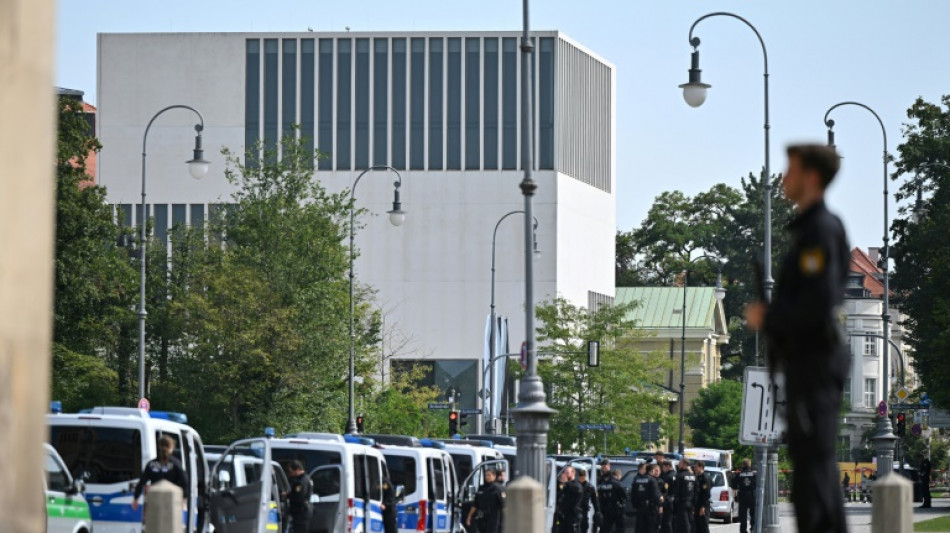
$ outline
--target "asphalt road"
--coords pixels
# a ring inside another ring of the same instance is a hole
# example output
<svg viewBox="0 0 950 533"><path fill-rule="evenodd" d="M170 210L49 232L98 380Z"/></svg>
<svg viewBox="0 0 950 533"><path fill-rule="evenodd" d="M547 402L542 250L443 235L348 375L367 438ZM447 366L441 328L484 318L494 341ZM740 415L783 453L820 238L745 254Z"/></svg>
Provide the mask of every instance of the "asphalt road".
<svg viewBox="0 0 950 533"><path fill-rule="evenodd" d="M850 503L845 505L847 514L850 533L871 533L871 504L863 503ZM919 503L915 504L914 515L914 521L916 522L950 514L950 499L934 499L932 509L919 509ZM781 503L779 511L781 528L783 533L797 533L794 511L790 503ZM726 525L714 520L710 525L710 530L717 533L731 533L740 531L738 524ZM750 533L754 530L750 526Z"/></svg>

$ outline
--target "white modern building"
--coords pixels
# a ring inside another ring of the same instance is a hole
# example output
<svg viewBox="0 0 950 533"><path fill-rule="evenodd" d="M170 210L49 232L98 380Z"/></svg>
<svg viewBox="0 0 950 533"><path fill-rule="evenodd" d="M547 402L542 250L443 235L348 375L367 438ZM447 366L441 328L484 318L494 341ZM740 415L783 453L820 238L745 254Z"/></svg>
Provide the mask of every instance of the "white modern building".
<svg viewBox="0 0 950 533"><path fill-rule="evenodd" d="M259 139L273 147L293 123L327 156L318 164L317 177L331 191L348 190L358 173L372 165L390 165L402 173L402 206L409 213L403 226L391 227L384 213L391 207L393 174L377 170L363 178L356 194L357 204L372 213L355 237L360 253L356 268L357 280L376 289L376 303L385 315L385 336L397 359L430 361L435 384L461 389L463 406L474 407L489 308L492 229L504 214L522 208L520 157L520 54L516 32L324 33L269 33L100 34L98 38L99 180L131 226L139 219L142 134L152 116L167 105L186 104L203 113L206 156L213 164L210 175L199 183L190 178L184 160L189 159L195 116L185 111L169 111L153 125L148 138L148 213L162 237L173 224L202 222L216 204L228 204L232 190L223 177L224 160L217 150L225 146L238 153ZM614 293L615 183L615 67L558 31L533 32L536 198L540 258L535 262L537 300L562 296L584 307L612 301ZM497 251L497 312L509 318L509 349L517 351L524 336L524 234L521 216L512 216L499 229Z"/></svg>

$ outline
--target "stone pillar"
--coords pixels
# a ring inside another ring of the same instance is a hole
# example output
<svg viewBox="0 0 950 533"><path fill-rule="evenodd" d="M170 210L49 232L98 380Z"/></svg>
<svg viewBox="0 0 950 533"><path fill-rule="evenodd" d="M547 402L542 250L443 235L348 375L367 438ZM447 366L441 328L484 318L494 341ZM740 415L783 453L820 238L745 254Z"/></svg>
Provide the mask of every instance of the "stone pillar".
<svg viewBox="0 0 950 533"><path fill-rule="evenodd" d="M163 480L150 486L146 498L147 508L146 513L146 523L145 532L150 533L183 533L183 492L181 488L170 482Z"/></svg>
<svg viewBox="0 0 950 533"><path fill-rule="evenodd" d="M532 478L528 476L521 476L507 486L507 492L504 522L504 530L513 532L526 533L545 533L545 526L544 487Z"/></svg>
<svg viewBox="0 0 950 533"><path fill-rule="evenodd" d="M872 533L913 533L913 486L910 481L900 475L886 475L879 478L872 487L873 494L871 527Z"/></svg>
<svg viewBox="0 0 950 533"><path fill-rule="evenodd" d="M0 107L6 115L0 122L0 160L5 168L0 173L0 305L0 429L0 449L9 460L0 471L0 529L22 533L39 533L45 530L45 509L42 495L43 449L40 445L48 436L44 416L48 406L49 369L52 316L54 204L54 182L55 104L53 88L53 36L55 21L55 3L51 0L0 0Z"/></svg>

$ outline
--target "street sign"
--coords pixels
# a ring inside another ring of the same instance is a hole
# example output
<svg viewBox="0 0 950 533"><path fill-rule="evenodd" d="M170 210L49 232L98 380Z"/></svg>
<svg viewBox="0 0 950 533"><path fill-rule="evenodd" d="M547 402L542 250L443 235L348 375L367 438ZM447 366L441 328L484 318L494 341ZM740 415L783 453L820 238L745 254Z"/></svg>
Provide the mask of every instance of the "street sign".
<svg viewBox="0 0 950 533"><path fill-rule="evenodd" d="M921 424L922 422L922 412L916 409L913 413L913 423L916 424Z"/></svg>
<svg viewBox="0 0 950 533"><path fill-rule="evenodd" d="M659 433L660 423L656 422L645 422L640 425L641 440L644 442L651 443L659 440Z"/></svg>
<svg viewBox="0 0 950 533"><path fill-rule="evenodd" d="M900 410L909 410L925 409L929 408L922 405L924 404L914 403L895 403L890 405L890 409L893 411ZM879 408L879 414L880 412L880 406Z"/></svg>
<svg viewBox="0 0 950 533"><path fill-rule="evenodd" d="M148 399L146 398L141 398L138 403L138 407L140 410L149 411L150 409L150 403Z"/></svg>
<svg viewBox="0 0 950 533"><path fill-rule="evenodd" d="M879 402L877 412L878 410L878 415L883 417L887 415L888 407L885 401L884 402L883 400Z"/></svg>
<svg viewBox="0 0 950 533"><path fill-rule="evenodd" d="M906 388L902 387L897 390L895 394L895 396L902 402L904 402L910 395L910 393Z"/></svg>
<svg viewBox="0 0 950 533"><path fill-rule="evenodd" d="M758 445L783 441L787 426L784 415L785 405L785 395L784 376L776 373L776 380L773 384L767 367L746 367L745 371L739 442L746 445Z"/></svg>
<svg viewBox="0 0 950 533"><path fill-rule="evenodd" d="M428 405L428 409L433 410L446 410L451 409L451 404L449 403L429 403Z"/></svg>
<svg viewBox="0 0 950 533"><path fill-rule="evenodd" d="M481 409L473 408L465 408L459 410L460 414L471 415L477 415L482 413Z"/></svg>
<svg viewBox="0 0 950 533"><path fill-rule="evenodd" d="M911 433L915 436L920 436L922 432L922 428L920 424L915 424L912 426Z"/></svg>
<svg viewBox="0 0 950 533"><path fill-rule="evenodd" d="M580 430L595 430L612 431L616 428L614 424L580 424L576 427Z"/></svg>

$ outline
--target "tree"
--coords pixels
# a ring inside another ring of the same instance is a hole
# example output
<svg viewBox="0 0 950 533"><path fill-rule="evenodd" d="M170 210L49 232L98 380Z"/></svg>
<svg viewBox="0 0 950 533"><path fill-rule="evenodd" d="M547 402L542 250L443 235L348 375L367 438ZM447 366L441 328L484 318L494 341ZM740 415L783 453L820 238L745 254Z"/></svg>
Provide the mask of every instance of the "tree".
<svg viewBox="0 0 950 533"><path fill-rule="evenodd" d="M551 419L548 441L553 451L559 442L564 449L583 454L591 454L600 449L602 438L599 432L580 431L577 424L592 423L614 423L617 429L607 435L608 447L615 451L628 447L640 447L640 423L645 422L661 422L668 417L669 403L664 390L659 385L670 361L662 354L642 353L636 347L644 335L627 316L634 305L603 306L593 311L575 306L562 298L537 306L539 344L544 346L539 373L548 389L548 404L558 412ZM587 340L598 340L601 346L599 367L587 367Z"/></svg>
<svg viewBox="0 0 950 533"><path fill-rule="evenodd" d="M428 403L437 401L441 395L439 388L434 386L420 386L419 383L425 372L423 368L417 366L393 373L388 383L373 382L363 396L361 412L365 415L365 432L443 438L448 434L448 422L444 411L429 411Z"/></svg>
<svg viewBox="0 0 950 533"><path fill-rule="evenodd" d="M722 380L700 390L698 398L694 400L687 414L686 420L692 432L692 442L694 446L718 449L733 449L736 457L752 457L753 451L752 446L736 445L739 433L742 403L742 383L732 380Z"/></svg>
<svg viewBox="0 0 950 533"><path fill-rule="evenodd" d="M918 98L908 110L909 123L904 126L904 141L896 148L900 156L892 179L905 178L897 195L899 199L913 198L919 190L930 195L926 216L915 222L906 206L901 210L903 217L894 221L892 228L896 237L893 256L896 268L891 287L895 292L895 302L907 316L905 326L908 332L906 338L913 348L914 364L933 402L941 406L950 406L950 390L945 386L950 378L950 292L950 242L947 238L947 229L950 225L950 109L950 96L944 96L939 104L930 103Z"/></svg>

